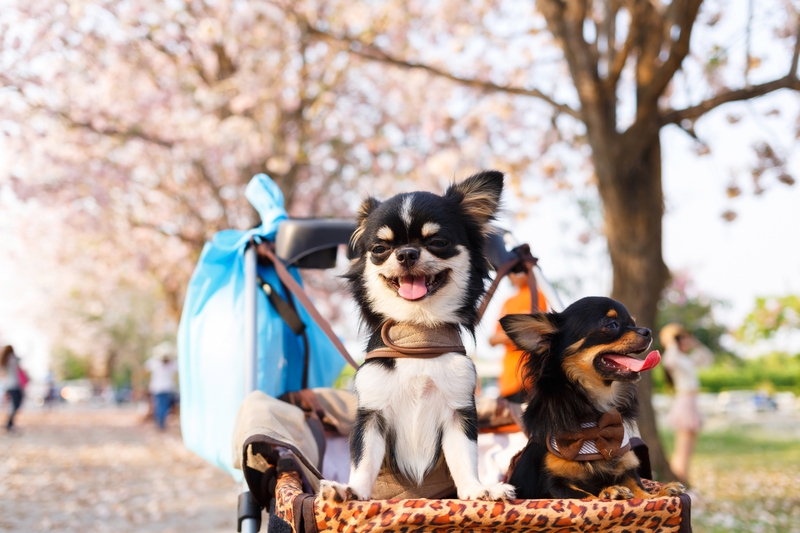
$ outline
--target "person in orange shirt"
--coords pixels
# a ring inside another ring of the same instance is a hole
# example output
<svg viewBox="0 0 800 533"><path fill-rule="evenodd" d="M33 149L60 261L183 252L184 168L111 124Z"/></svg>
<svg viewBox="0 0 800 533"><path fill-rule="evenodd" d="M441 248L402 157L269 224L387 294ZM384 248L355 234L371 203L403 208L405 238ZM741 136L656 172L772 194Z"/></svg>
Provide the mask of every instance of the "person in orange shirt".
<svg viewBox="0 0 800 533"><path fill-rule="evenodd" d="M495 334L489 338L489 343L493 346L504 344L506 350L501 374L498 379L501 398L518 403L524 403L528 392L523 388L523 384L519 362L523 352L519 351L505 333L498 322ZM504 304L500 313L501 317L510 314L531 313L531 297L526 274L510 272L508 278L518 290L517 294L509 298ZM547 303L540 290L538 296L538 306L540 311L547 311Z"/></svg>

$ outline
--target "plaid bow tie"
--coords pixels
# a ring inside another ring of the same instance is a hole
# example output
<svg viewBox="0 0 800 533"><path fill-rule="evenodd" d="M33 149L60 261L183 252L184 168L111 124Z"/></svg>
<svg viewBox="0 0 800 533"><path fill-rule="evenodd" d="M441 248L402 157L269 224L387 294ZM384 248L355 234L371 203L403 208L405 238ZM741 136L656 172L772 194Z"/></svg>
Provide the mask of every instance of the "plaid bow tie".
<svg viewBox="0 0 800 533"><path fill-rule="evenodd" d="M607 460L618 456L624 437L624 429L621 416L617 410L611 410L601 416L596 426L582 428L579 432L557 434L556 441L559 453L567 460L574 460L579 453L585 441L594 441L598 451Z"/></svg>

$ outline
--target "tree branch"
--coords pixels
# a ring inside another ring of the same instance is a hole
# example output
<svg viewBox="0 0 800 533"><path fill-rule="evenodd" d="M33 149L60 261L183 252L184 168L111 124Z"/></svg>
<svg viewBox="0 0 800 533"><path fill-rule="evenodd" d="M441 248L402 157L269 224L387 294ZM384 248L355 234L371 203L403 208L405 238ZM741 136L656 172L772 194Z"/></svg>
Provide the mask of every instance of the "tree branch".
<svg viewBox="0 0 800 533"><path fill-rule="evenodd" d="M611 65L615 64L617 51L616 48L616 21L620 6L619 0L603 0L605 5L604 31L606 39L606 60L608 64L608 72L611 72Z"/></svg>
<svg viewBox="0 0 800 533"><path fill-rule="evenodd" d="M192 68L205 83L208 87L212 85L212 81L207 76L200 62L195 55L192 49L191 42L189 42L186 48L187 53L192 59L191 64ZM155 39L151 32L145 36L145 39L151 46L171 60L175 67L180 69L180 65L177 56L169 51L165 46L155 41ZM147 53L142 49L141 44L134 41L133 46L139 48L143 53ZM181 28L185 30L182 24Z"/></svg>
<svg viewBox="0 0 800 533"><path fill-rule="evenodd" d="M677 40L672 43L667 60L658 68L651 83L649 83L643 94L641 105L649 106L656 105L658 99L662 94L688 54L690 49L690 41L693 28L702 0L685 0L685 5L677 7L675 12L679 20L680 33ZM669 24L669 18L663 19Z"/></svg>
<svg viewBox="0 0 800 533"><path fill-rule="evenodd" d="M663 113L660 121L661 125L676 124L684 120L693 120L715 108L726 103L751 99L782 89L800 90L800 82L795 75L791 74L783 78L758 85L747 87L717 95L694 106L679 110L671 110Z"/></svg>
<svg viewBox="0 0 800 533"><path fill-rule="evenodd" d="M526 89L518 87L497 84L490 82L457 76L434 66L400 59L371 44L350 36L338 36L307 25L307 30L309 34L325 40L347 45L348 51L352 54L362 58L387 64L406 69L420 69L439 77L473 88L489 92L497 92L523 96L534 97L547 103L560 112L581 120L581 113L566 104L557 102L547 95L536 89Z"/></svg>
<svg viewBox="0 0 800 533"><path fill-rule="evenodd" d="M175 142L156 137L146 133L134 126L123 130L111 127L103 128L98 128L90 122L83 122L75 120L66 112L53 109L44 105L33 102L28 96L23 88L24 82L39 85L35 82L27 80L13 80L4 75L0 74L0 82L9 87L14 87L27 105L33 110L47 113L60 118L70 127L75 128L83 128L98 134L106 136L127 138L136 138L167 148L172 148Z"/></svg>
<svg viewBox="0 0 800 533"><path fill-rule="evenodd" d="M798 63L800 60L800 13L796 18L796 40L789 74L788 75L796 78L797 76Z"/></svg>
<svg viewBox="0 0 800 533"><path fill-rule="evenodd" d="M693 126L685 127L682 123L678 123L675 125L679 128L696 142L701 144L707 147L707 143L698 137L695 131Z"/></svg>
<svg viewBox="0 0 800 533"><path fill-rule="evenodd" d="M587 107L601 106L606 103L602 84L600 82L598 70L598 56L584 38L584 24L586 20L587 8L587 0L568 0L564 2L542 2L542 11L554 36L561 40L563 50L571 71L576 88L581 98L582 106Z"/></svg>
<svg viewBox="0 0 800 533"><path fill-rule="evenodd" d="M562 50L581 103L581 119L587 127L596 158L607 151L601 147L607 147L608 140L616 135L616 91L607 91L599 77L597 57L593 55L583 36L583 25L586 6L584 0L540 0L537 4L546 19L548 28L555 38Z"/></svg>
<svg viewBox="0 0 800 533"><path fill-rule="evenodd" d="M131 226L135 228L151 230L155 231L163 235L177 238L184 242L193 246L202 248L207 240L203 237L192 236L179 232L174 232L166 230L163 226L146 222L129 219Z"/></svg>
<svg viewBox="0 0 800 533"><path fill-rule="evenodd" d="M618 53L609 49L609 58L613 59L609 66L608 73L604 82L606 86L607 90L613 90L616 86L635 42L639 39L639 31L640 27L639 20L636 13L642 14L640 10L636 11L629 9L631 20L629 27L628 34L622 48Z"/></svg>
<svg viewBox="0 0 800 533"><path fill-rule="evenodd" d="M203 161L196 159L192 161L192 165L202 180L208 185L212 192L214 198L219 205L222 211L225 224L224 230L232 227L232 226L225 201L223 200L220 187L215 183Z"/></svg>
<svg viewBox="0 0 800 533"><path fill-rule="evenodd" d="M40 106L31 106L40 110L51 113L65 121L70 127L77 128L82 128L104 136L119 137L126 139L135 138L167 148L173 148L174 142L159 138L146 133L134 127L122 130L110 127L104 128L99 128L95 126L90 122L83 122L72 119L67 113L50 109Z"/></svg>
<svg viewBox="0 0 800 533"><path fill-rule="evenodd" d="M745 85L749 86L749 74L751 70L752 62L751 48L752 44L752 33L753 11L753 0L748 0L748 13L747 22L745 30L745 62L744 77Z"/></svg>

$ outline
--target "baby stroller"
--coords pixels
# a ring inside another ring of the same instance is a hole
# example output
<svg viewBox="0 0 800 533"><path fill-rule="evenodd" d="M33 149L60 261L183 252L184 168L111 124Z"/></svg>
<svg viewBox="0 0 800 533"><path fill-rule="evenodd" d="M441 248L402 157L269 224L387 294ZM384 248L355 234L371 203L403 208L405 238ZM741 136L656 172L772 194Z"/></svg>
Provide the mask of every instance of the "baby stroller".
<svg viewBox="0 0 800 533"><path fill-rule="evenodd" d="M346 481L349 470L347 436L354 420L355 395L329 386L345 362L358 366L304 293L292 268L334 268L338 247L347 246L356 224L350 219L289 219L280 215L282 199L270 179L259 174L248 187L248 196L262 215L263 224L256 232L243 232L235 238L234 284L241 296L232 300L241 307L241 357L228 352L227 363L241 362L242 372L233 371L240 385L233 427L212 428L213 418L202 411L212 406L219 412L219 401L209 402L191 379L203 380L198 317L203 306L197 305L190 289L179 336L182 390L189 389L182 426L188 447L243 479L238 511L238 531L251 533L261 530L263 511L268 512L268 531L289 532L398 530L403 531L465 530L476 531L514 531L532 529L539 531L691 531L689 496L620 501L589 500L515 500L508 502L465 501L453 499L423 498L392 486L382 487L372 500L332 504L314 497L320 478ZM478 398L482 479L507 466L512 454L526 442L518 426L520 408L501 399ZM491 238L487 255L497 275L481 306L481 315L501 278L510 271L526 271L534 300L539 289L554 310L562 310L557 293L544 278L526 244L509 248L500 233ZM272 368L264 354L279 352L274 341L265 346L260 335L274 336L277 323L282 330L282 348L298 348ZM638 439L631 441L641 462L640 473L648 488L655 488L645 444ZM282 372L286 379L279 389L265 387L265 374ZM222 445L209 449L211 440L220 442L226 428L231 453L225 458ZM192 283L208 292L209 279L196 273ZM268 313L278 320L265 328L258 317ZM264 188L273 202L266 208L255 204L265 198ZM323 357L314 355L315 348L325 353ZM222 367L211 365L216 373ZM221 273L212 269L211 277Z"/></svg>

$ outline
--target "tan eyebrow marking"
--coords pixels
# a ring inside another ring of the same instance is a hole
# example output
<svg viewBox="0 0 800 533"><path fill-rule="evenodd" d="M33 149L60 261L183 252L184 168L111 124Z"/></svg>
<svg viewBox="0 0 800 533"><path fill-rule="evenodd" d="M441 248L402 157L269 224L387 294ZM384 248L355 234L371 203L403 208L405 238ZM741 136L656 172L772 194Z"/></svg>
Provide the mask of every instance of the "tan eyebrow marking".
<svg viewBox="0 0 800 533"><path fill-rule="evenodd" d="M612 318L617 318L617 316L618 316L616 311L612 309L612 310L609 311L606 316Z"/></svg>
<svg viewBox="0 0 800 533"><path fill-rule="evenodd" d="M439 224L432 222L426 222L423 226L421 231L423 239L438 232L441 228Z"/></svg>
<svg viewBox="0 0 800 533"><path fill-rule="evenodd" d="M388 226L384 226L379 229L376 235L379 239L386 241L393 241L394 237L393 231Z"/></svg>

